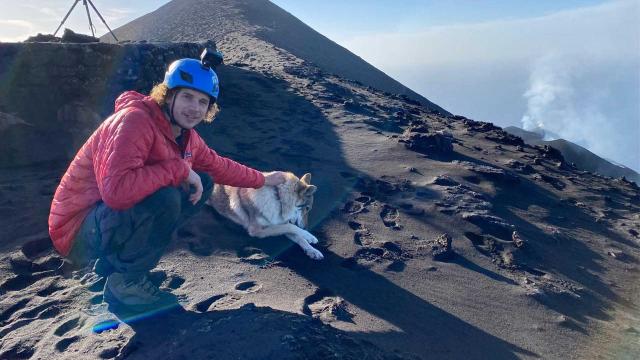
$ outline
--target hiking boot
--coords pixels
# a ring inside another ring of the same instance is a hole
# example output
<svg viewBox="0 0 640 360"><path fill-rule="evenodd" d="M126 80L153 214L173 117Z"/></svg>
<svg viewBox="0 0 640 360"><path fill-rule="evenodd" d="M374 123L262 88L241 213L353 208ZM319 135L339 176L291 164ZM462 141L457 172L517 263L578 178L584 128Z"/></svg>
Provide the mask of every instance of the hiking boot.
<svg viewBox="0 0 640 360"><path fill-rule="evenodd" d="M128 306L144 306L156 304L165 298L168 294L161 291L148 279L146 275L139 275L133 276L129 274L114 272L106 280L104 291L104 300L107 302L114 300L123 305Z"/></svg>

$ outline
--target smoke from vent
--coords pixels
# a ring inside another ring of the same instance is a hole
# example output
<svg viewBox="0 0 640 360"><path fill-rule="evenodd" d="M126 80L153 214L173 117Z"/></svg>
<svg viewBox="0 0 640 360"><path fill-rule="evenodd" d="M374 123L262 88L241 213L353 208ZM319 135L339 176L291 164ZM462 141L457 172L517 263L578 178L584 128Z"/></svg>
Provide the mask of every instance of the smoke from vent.
<svg viewBox="0 0 640 360"><path fill-rule="evenodd" d="M563 138L578 144L603 157L618 159L625 158L630 159L638 156L633 154L633 140L629 138L637 128L629 119L616 108L616 100L611 87L618 75L615 66L607 66L607 74L598 73L597 69L603 69L602 64L594 63L565 54L553 54L540 57L534 61L530 72L528 89L523 95L527 102L527 109L521 120L523 129L536 132L544 136L544 140Z"/></svg>

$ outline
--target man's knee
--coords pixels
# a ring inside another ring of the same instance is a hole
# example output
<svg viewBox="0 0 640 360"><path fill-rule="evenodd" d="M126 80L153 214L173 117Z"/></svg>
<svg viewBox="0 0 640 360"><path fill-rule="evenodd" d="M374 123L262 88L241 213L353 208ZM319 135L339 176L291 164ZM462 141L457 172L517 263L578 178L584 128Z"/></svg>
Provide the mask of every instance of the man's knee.
<svg viewBox="0 0 640 360"><path fill-rule="evenodd" d="M147 211L153 213L157 217L162 217L164 221L173 222L179 217L181 210L181 198L180 189L173 187L163 187L143 200L140 205Z"/></svg>

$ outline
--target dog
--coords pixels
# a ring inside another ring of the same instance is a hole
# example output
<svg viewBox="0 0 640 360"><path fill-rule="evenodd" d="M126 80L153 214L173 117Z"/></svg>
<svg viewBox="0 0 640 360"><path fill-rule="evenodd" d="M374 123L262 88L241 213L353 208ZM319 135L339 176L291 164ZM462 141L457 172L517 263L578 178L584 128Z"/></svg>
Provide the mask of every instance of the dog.
<svg viewBox="0 0 640 360"><path fill-rule="evenodd" d="M313 204L313 195L317 189L316 185L311 185L311 174L307 173L301 178L296 177L293 173L287 172L285 176L286 180L283 184L276 186L264 186L258 189L248 188L239 188L226 185L215 184L211 196L207 199L206 204L212 207L221 215L244 227L250 236L261 238L272 236L284 235L301 247L307 256L315 260L320 260L324 258L323 254L310 245L318 243L318 239L305 229L307 225L308 214Z"/></svg>

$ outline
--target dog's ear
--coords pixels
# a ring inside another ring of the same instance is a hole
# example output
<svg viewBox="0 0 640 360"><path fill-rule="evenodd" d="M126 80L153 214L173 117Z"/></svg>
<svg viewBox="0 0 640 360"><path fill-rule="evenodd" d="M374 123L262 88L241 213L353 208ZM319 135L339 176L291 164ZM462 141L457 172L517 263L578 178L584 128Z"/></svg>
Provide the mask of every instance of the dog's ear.
<svg viewBox="0 0 640 360"><path fill-rule="evenodd" d="M303 196L310 196L314 194L317 189L318 188L314 185L309 185L304 191Z"/></svg>
<svg viewBox="0 0 640 360"><path fill-rule="evenodd" d="M309 173L307 173L303 175L303 176L300 180L305 183L307 184L311 184L311 174Z"/></svg>

